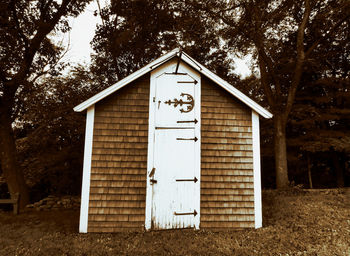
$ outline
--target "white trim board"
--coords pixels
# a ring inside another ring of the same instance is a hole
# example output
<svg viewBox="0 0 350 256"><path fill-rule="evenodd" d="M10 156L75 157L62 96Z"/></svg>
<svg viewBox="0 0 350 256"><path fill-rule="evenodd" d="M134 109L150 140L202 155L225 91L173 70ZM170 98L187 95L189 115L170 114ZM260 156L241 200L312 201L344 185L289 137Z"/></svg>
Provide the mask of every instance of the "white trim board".
<svg viewBox="0 0 350 256"><path fill-rule="evenodd" d="M88 108L86 116L85 144L84 148L84 152L83 175L82 182L81 203L80 214L79 233L87 233L88 223L89 198L90 190L90 185L91 163L92 153L93 135L94 121L95 109L95 105L93 105Z"/></svg>
<svg viewBox="0 0 350 256"><path fill-rule="evenodd" d="M230 93L232 95L244 103L252 109L262 116L266 118L271 118L272 114L261 106L252 100L244 94L225 81L196 61L184 52L182 52L177 48L164 55L135 72L111 86L97 94L75 107L74 111L80 112L86 109L92 105L125 86L143 75L153 70L171 59L175 57L181 58L181 60L202 74L207 77Z"/></svg>
<svg viewBox="0 0 350 256"><path fill-rule="evenodd" d="M261 177L260 154L260 141L259 120L259 116L253 109L252 111L252 130L253 152L253 158L254 192L254 208L255 224L255 228L261 228L262 226L262 208L261 185Z"/></svg>
<svg viewBox="0 0 350 256"><path fill-rule="evenodd" d="M75 107L74 106L74 111L79 112L80 112L86 109L90 106L101 100L109 95L125 86L138 78L154 69L158 66L162 64L171 58L176 56L179 50L177 48L172 51L162 56L144 67L133 73L109 87L97 94L80 104Z"/></svg>

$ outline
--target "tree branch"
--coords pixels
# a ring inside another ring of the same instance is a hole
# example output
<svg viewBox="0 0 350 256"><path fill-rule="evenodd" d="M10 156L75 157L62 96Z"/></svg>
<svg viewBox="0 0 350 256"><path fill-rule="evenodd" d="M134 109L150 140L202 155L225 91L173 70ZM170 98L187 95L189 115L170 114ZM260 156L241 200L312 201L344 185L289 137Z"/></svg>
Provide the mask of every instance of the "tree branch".
<svg viewBox="0 0 350 256"><path fill-rule="evenodd" d="M44 3L42 3L42 5L40 9L41 13L40 14L40 19L42 22L46 22L45 21L44 15L47 13L49 7L51 4L53 0L49 0L48 2Z"/></svg>
<svg viewBox="0 0 350 256"><path fill-rule="evenodd" d="M340 20L333 26L329 29L327 33L322 37L321 37L312 44L306 52L305 54L305 58L307 58L318 45L325 40L331 36L341 24L345 21L350 18L350 13L347 14L347 15Z"/></svg>
<svg viewBox="0 0 350 256"><path fill-rule="evenodd" d="M231 11L235 9L239 8L243 5L240 3L238 4L232 6L232 7L217 11L216 14L219 15L221 13L228 12L226 11Z"/></svg>
<svg viewBox="0 0 350 256"><path fill-rule="evenodd" d="M280 83L274 71L274 65L272 59L266 54L267 50L264 45L263 41L262 26L262 22L260 18L260 15L258 15L259 11L256 6L254 6L255 18L254 22L255 26L255 36L253 37L253 41L258 51L259 56L260 56L265 64L266 64L268 71L274 82L276 87L276 91L275 100L276 102L276 99L280 99L281 95L281 88ZM271 95L272 91L270 86Z"/></svg>
<svg viewBox="0 0 350 256"><path fill-rule="evenodd" d="M0 69L0 80L4 83L6 83L8 81L6 72L4 72L4 71Z"/></svg>
<svg viewBox="0 0 350 256"><path fill-rule="evenodd" d="M267 98L268 102L272 109L276 108L275 107L275 103L273 94L270 85L269 87L268 75L266 71L266 65L263 60L259 53L258 59L261 76L261 83Z"/></svg>
<svg viewBox="0 0 350 256"><path fill-rule="evenodd" d="M41 72L37 73L37 75L31 79L32 84L33 83L42 76L49 73L50 71L51 70L55 68L58 64L64 57L68 52L69 51L70 43L70 31L69 33L69 37L68 44L64 52L58 57L54 63L50 64L51 68L47 70L44 70L47 65L49 65L49 62L51 61L46 62L46 63L41 70ZM62 40L63 42L63 39Z"/></svg>
<svg viewBox="0 0 350 256"><path fill-rule="evenodd" d="M18 32L20 36L20 37L25 45L26 48L28 48L28 46L29 42L27 37L24 34L20 26L15 4L16 4L14 0L12 0L9 5L11 9L12 17L14 21Z"/></svg>
<svg viewBox="0 0 350 256"><path fill-rule="evenodd" d="M185 3L186 4L191 6L194 8L198 9L207 13L211 16L221 20L226 24L231 26L235 26L235 23L230 20L223 15L219 15L225 11L221 11L215 12L209 8L208 8L202 4L195 3L191 0L186 0ZM232 10L241 6L241 4L237 4L239 5L233 6L235 8L231 8ZM224 10L227 11L228 9Z"/></svg>
<svg viewBox="0 0 350 256"><path fill-rule="evenodd" d="M310 0L305 0L305 9L304 13L303 18L299 26L297 36L297 54L296 65L294 70L294 74L292 80L291 85L288 91L288 95L286 105L286 109L284 113L284 119L285 120L283 120L286 124L288 116L292 108L294 102L296 91L301 79L303 66L305 60L304 43L304 39L305 31L310 15L311 11Z"/></svg>
<svg viewBox="0 0 350 256"><path fill-rule="evenodd" d="M44 23L40 23L37 32L34 37L30 42L29 46L26 50L24 59L21 64L20 70L17 73L12 79L16 81L20 81L24 79L27 75L36 53L38 51L43 40L53 29L57 24L61 17L67 13L67 8L70 3L77 1L78 0L63 0L61 5L57 12L53 15L52 19Z"/></svg>

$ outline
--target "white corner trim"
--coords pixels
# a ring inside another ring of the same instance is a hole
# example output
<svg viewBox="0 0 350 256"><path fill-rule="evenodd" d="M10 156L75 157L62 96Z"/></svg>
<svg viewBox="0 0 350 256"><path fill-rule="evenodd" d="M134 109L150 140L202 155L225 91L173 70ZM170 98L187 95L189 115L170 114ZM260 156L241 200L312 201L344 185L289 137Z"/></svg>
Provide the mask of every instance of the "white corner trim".
<svg viewBox="0 0 350 256"><path fill-rule="evenodd" d="M91 161L92 155L93 133L94 123L95 105L93 105L88 108L86 118L85 144L84 151L83 175L82 181L81 204L80 214L79 233L87 233L88 223L89 198L90 188Z"/></svg>
<svg viewBox="0 0 350 256"><path fill-rule="evenodd" d="M254 208L255 224L255 228L261 228L262 226L262 208L261 185L261 177L260 154L260 137L259 120L259 116L253 109L252 111L252 131L253 153L253 158L254 192Z"/></svg>
<svg viewBox="0 0 350 256"><path fill-rule="evenodd" d="M195 144L195 169L198 176L197 178L198 180L197 186L195 186L195 190L194 192L196 196L197 194L199 198L195 201L195 209L197 209L197 215L194 221L194 225L196 230L200 230L201 208L200 202L201 200L201 146L202 142L201 135L201 127L202 129L201 122L201 96L202 82L200 73L198 74L197 74L196 78L198 82L197 86L195 88L195 94L197 98L197 102L195 108L196 118L198 122L197 125L198 129L195 129L195 135L198 139L198 140Z"/></svg>
<svg viewBox="0 0 350 256"><path fill-rule="evenodd" d="M153 167L154 144L154 136L155 136L154 132L155 124L154 126L155 118L155 104L153 101L153 97L155 97L155 92L156 88L154 71L152 71L150 77L150 87L149 104L148 137L148 142L147 165L146 188L146 196L145 219L145 230L151 230L152 206L152 187L149 181L149 175Z"/></svg>

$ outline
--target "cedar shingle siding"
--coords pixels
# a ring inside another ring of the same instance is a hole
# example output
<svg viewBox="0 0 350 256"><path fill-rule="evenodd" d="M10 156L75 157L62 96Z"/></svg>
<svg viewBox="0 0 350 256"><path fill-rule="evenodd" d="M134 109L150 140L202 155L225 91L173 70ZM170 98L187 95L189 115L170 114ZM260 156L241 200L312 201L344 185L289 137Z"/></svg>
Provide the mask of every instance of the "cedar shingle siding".
<svg viewBox="0 0 350 256"><path fill-rule="evenodd" d="M93 138L91 178L88 224L88 232L113 232L125 230L142 230L145 222L145 204L146 182L147 158L148 132L149 88L150 76L148 74L133 82L131 84L97 103L96 105Z"/></svg>
<svg viewBox="0 0 350 256"><path fill-rule="evenodd" d="M149 99L150 74L143 76L117 92L96 103L94 125L88 225L88 232L114 232L126 230L143 230L145 220L146 182L148 135ZM235 228L254 227L254 201L252 135L251 110L223 89L202 76L201 123L201 212L200 228Z"/></svg>
<svg viewBox="0 0 350 256"><path fill-rule="evenodd" d="M251 110L234 98L226 91L202 76L201 120L202 124L201 131L201 215L200 228L236 228L254 227L254 200L253 167L252 134Z"/></svg>

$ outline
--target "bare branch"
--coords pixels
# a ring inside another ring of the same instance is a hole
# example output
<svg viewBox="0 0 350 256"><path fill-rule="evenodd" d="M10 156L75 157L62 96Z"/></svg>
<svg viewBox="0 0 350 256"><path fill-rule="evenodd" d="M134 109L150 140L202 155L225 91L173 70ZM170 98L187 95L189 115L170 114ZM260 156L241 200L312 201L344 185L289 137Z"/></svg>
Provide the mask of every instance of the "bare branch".
<svg viewBox="0 0 350 256"><path fill-rule="evenodd" d="M37 75L31 79L31 83L35 83L37 79L38 79L44 75L48 74L50 71L51 70L55 68L66 55L68 53L70 45L70 30L69 32L69 37L68 44L65 50L64 51L57 59L52 65L51 63L51 68L47 70L45 70L45 67L47 67L47 64L48 66L50 61L49 61L45 64L39 73L37 73ZM62 40L63 42L63 39Z"/></svg>
<svg viewBox="0 0 350 256"><path fill-rule="evenodd" d="M101 12L101 8L99 0L96 0L98 7L100 16L103 26L105 26L104 19L102 17Z"/></svg>

